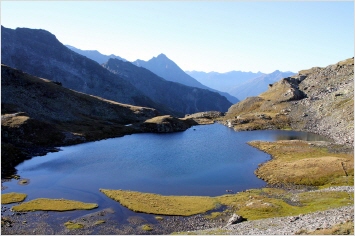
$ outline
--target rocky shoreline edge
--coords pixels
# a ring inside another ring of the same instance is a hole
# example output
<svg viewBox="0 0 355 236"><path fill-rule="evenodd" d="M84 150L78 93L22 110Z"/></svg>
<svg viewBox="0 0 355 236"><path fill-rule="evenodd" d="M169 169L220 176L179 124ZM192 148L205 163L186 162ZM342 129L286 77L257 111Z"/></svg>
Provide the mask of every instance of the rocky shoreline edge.
<svg viewBox="0 0 355 236"><path fill-rule="evenodd" d="M354 221L354 206L350 205L342 207L293 216L279 217L256 220L244 221L234 224L228 224L228 218L222 219L210 219L207 217L208 213L185 217L178 216L162 217L154 223L150 220L139 215L128 218L126 223L119 222L113 215L113 210L109 208L93 212L75 219L65 214L44 212L14 213L10 216L2 217L2 234L62 234L60 235L77 234L85 235L92 234L116 234L120 235L127 234L131 235L148 234L184 234L203 235L207 234L230 235L281 235L308 234L314 231L319 230L330 229L335 226L341 224ZM354 191L354 186L339 186L320 190L300 189L289 189L290 193L298 192L338 191L350 193ZM79 229L68 229L64 227L64 223L69 221L75 223L83 224L86 227ZM146 231L141 228L145 225L151 226L151 231ZM48 224L54 220L57 224ZM99 224L96 222L103 222Z"/></svg>

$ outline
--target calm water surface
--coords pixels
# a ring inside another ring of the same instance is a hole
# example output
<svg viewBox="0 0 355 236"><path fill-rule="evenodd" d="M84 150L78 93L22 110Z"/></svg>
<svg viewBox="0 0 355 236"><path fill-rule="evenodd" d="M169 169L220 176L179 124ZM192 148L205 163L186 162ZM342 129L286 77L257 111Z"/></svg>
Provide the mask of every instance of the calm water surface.
<svg viewBox="0 0 355 236"><path fill-rule="evenodd" d="M253 173L259 164L270 159L269 155L249 146L246 142L256 140L273 141L283 139L326 140L320 136L302 132L273 130L237 132L220 124L196 126L183 132L164 134L135 134L117 138L65 147L61 147L62 151L39 157L35 157L17 166L18 173L21 177L30 179L30 184L23 186L14 181L4 184L7 188L2 192L22 192L28 194L28 200L40 197L61 198L91 202L97 202L100 206L107 207L113 202L99 192L99 188L131 190L169 195L198 195L215 196L225 194L227 189L235 192L265 186L265 182L257 178Z"/></svg>

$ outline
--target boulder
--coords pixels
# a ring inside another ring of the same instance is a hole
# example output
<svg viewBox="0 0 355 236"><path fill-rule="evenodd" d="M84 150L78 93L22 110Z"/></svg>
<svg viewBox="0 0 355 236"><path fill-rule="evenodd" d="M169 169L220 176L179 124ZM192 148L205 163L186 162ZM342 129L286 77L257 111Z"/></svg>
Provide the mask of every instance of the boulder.
<svg viewBox="0 0 355 236"><path fill-rule="evenodd" d="M238 215L234 213L232 217L228 220L227 225L227 226L230 225L239 223L243 221L244 219L243 217Z"/></svg>

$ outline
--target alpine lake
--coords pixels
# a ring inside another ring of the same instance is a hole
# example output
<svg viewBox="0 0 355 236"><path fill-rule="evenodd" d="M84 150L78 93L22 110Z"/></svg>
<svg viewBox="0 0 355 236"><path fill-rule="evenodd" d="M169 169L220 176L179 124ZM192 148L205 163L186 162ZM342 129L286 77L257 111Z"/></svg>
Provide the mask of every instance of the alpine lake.
<svg viewBox="0 0 355 236"><path fill-rule="evenodd" d="M99 189L119 189L166 195L217 196L226 194L228 190L234 193L253 188L260 188L266 186L265 182L255 176L254 172L260 164L270 160L270 155L248 145L247 142L255 140L267 141L288 140L330 141L319 135L303 132L279 130L246 131L238 132L223 125L216 123L211 125L194 126L183 132L160 134L148 133L127 135L122 137L92 142L72 146L60 147L61 151L35 157L22 163L16 167L21 178L28 179L28 184L22 185L15 179L2 183L5 188L1 193L15 192L24 193L28 195L25 201L41 198L61 198L99 204L98 208L90 211L98 211L109 208L113 210L113 217L120 221L136 215L149 219L154 217L148 214L134 212L122 206L99 191ZM89 213L87 211L56 212L72 219Z"/></svg>

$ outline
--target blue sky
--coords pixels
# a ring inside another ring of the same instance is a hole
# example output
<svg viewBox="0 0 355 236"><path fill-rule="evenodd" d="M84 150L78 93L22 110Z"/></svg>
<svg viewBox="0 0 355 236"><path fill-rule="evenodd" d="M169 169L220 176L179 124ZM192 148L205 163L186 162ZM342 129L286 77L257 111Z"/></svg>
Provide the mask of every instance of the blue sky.
<svg viewBox="0 0 355 236"><path fill-rule="evenodd" d="M23 27L48 30L62 42L84 50L97 50L104 54L114 54L131 61L138 59L148 60L161 53L165 54L184 70L188 70L225 72L235 70L270 73L277 69L296 72L316 66L323 67L354 56L354 1L331 2L323 1L286 2L279 1L275 2L205 1L96 1L33 1L1 1L1 25L10 28Z"/></svg>

